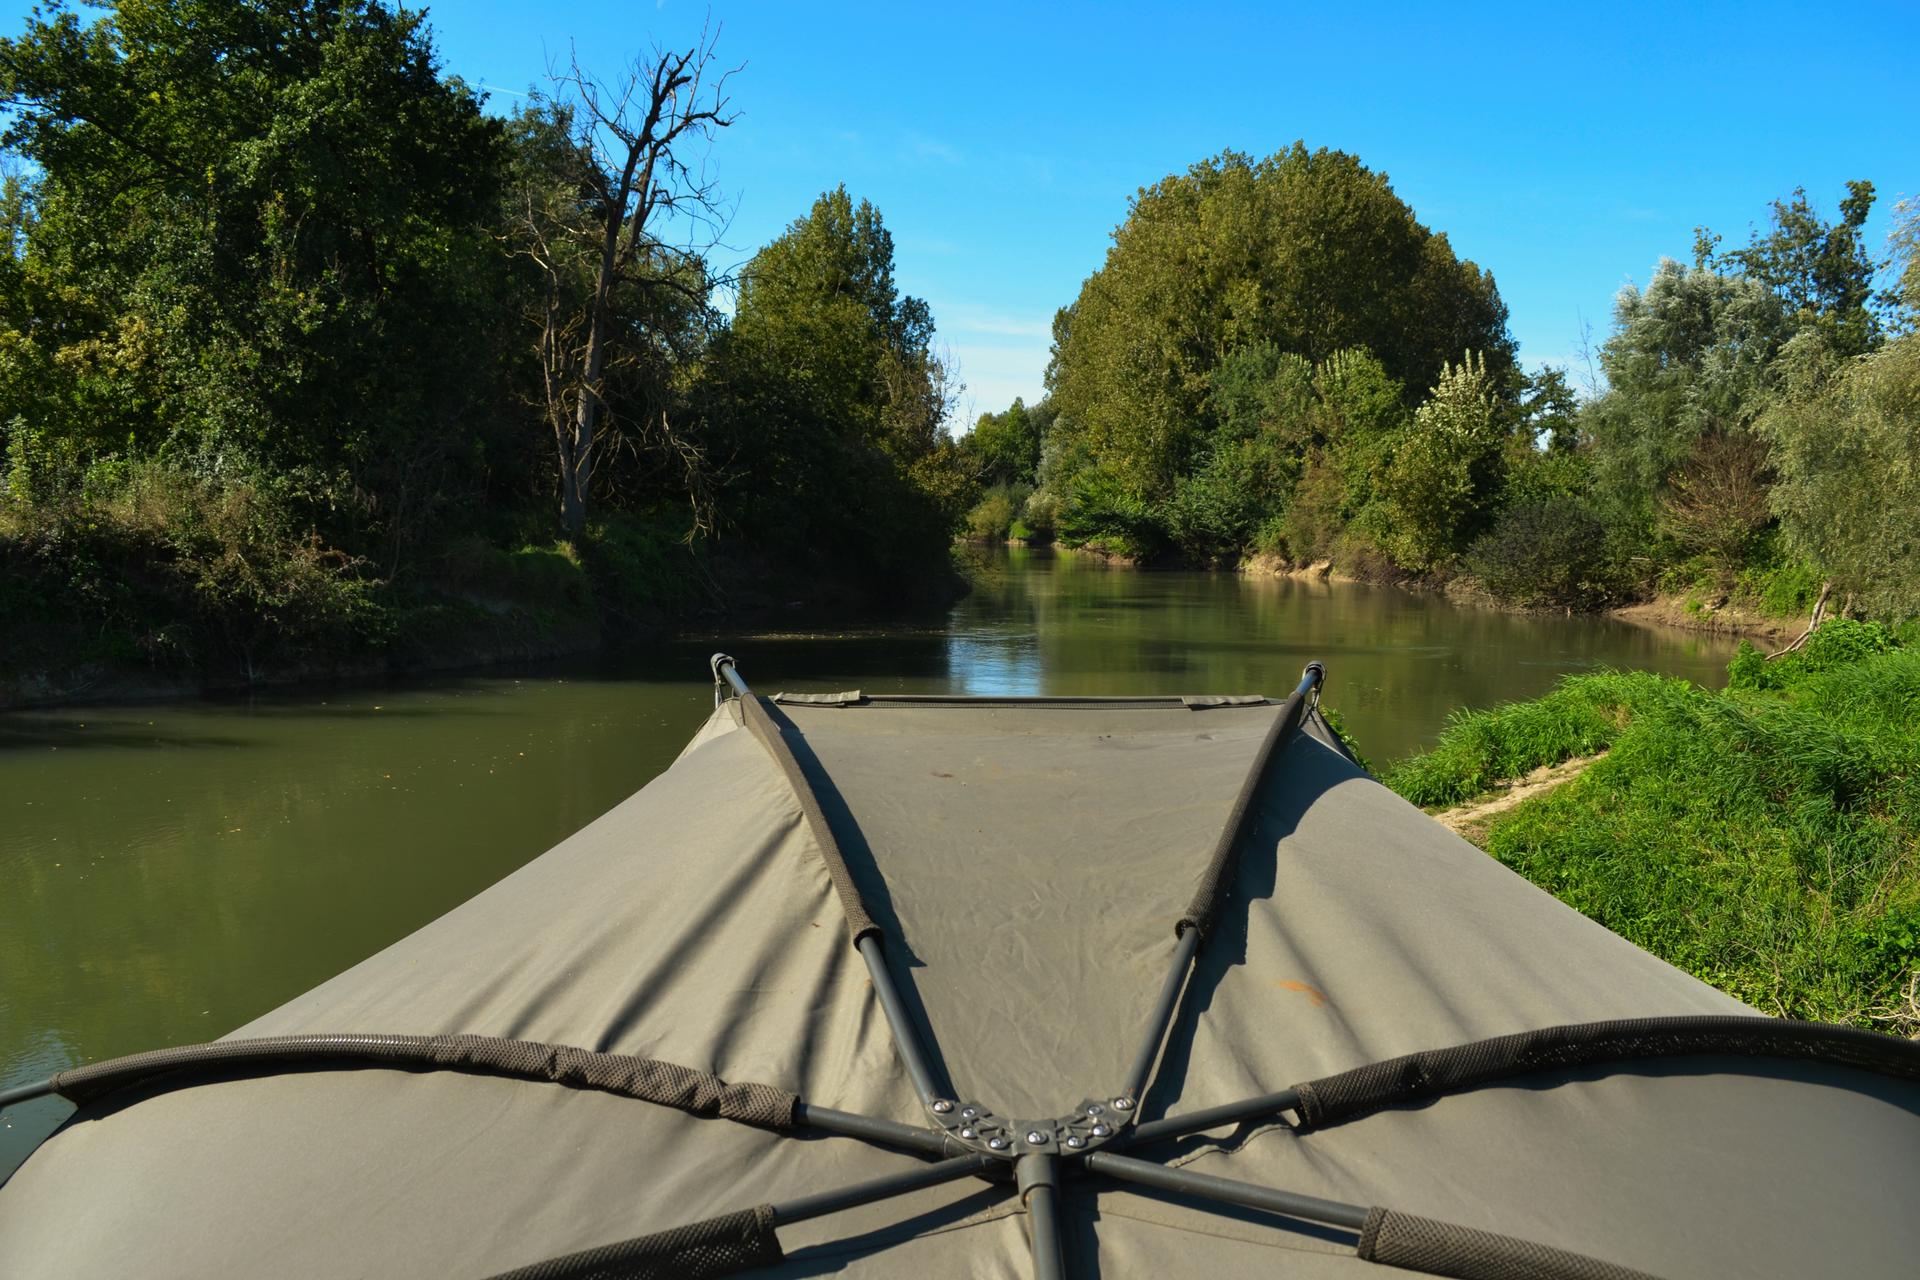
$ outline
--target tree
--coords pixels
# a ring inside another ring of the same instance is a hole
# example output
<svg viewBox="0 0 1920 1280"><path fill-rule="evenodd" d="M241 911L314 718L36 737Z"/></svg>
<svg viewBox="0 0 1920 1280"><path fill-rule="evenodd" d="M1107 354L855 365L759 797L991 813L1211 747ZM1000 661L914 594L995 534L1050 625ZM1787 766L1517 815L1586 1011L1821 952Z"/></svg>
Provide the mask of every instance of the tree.
<svg viewBox="0 0 1920 1280"><path fill-rule="evenodd" d="M705 33L690 48L678 51L656 50L609 83L590 75L575 61L553 77L557 98L533 107L564 140L541 148L551 165L546 180L527 182L514 209L516 247L535 267L543 288L532 322L545 419L553 437L559 476L561 526L570 539L582 534L594 471L613 430L608 383L611 368L628 360L663 328L646 313L705 307L709 285L703 252L721 208L717 189L686 153L732 123L725 90L731 72L714 75L714 37Z"/></svg>
<svg viewBox="0 0 1920 1280"><path fill-rule="evenodd" d="M1745 562L1758 536L1770 522L1768 449L1765 441L1746 431L1708 434L1696 441L1691 457L1672 477L1659 505L1662 526L1684 551L1704 555L1721 573L1730 573Z"/></svg>
<svg viewBox="0 0 1920 1280"><path fill-rule="evenodd" d="M717 467L733 483L753 486L753 501L735 503L730 527L833 563L836 572L865 567L873 576L945 565L947 545L970 494L955 447L942 427L955 392L934 346L934 320L924 300L900 296L894 281L893 242L878 209L841 188L824 193L786 232L756 253L741 273L735 314L704 367L701 392Z"/></svg>
<svg viewBox="0 0 1920 1280"><path fill-rule="evenodd" d="M1376 538L1401 566L1423 572L1445 569L1475 532L1498 490L1497 467L1503 441L1492 382L1484 361L1469 351L1459 366L1446 365L1428 400L1417 409L1410 431L1395 449L1375 490L1379 501L1371 521Z"/></svg>
<svg viewBox="0 0 1920 1280"><path fill-rule="evenodd" d="M1602 348L1601 359L1609 383L1605 396L1590 405L1582 421L1592 449L1596 498L1613 521L1650 530L1658 497L1703 436L1732 436L1746 431L1772 391L1776 356L1791 330L1778 297L1756 280L1688 266L1664 259L1644 291L1629 285L1615 299L1615 332Z"/></svg>
<svg viewBox="0 0 1920 1280"><path fill-rule="evenodd" d="M1829 575L1834 586L1867 612L1896 620L1920 614L1920 439L1920 334L1900 337L1872 355L1842 361L1823 349L1819 334L1808 333L1795 340L1788 359L1788 392L1758 422L1757 431L1769 444L1778 479L1772 490L1772 504L1790 548Z"/></svg>
<svg viewBox="0 0 1920 1280"><path fill-rule="evenodd" d="M1570 383L1565 368L1547 366L1525 377L1519 405L1519 436L1526 445L1556 452L1566 452L1575 448L1579 440L1579 400Z"/></svg>
<svg viewBox="0 0 1920 1280"><path fill-rule="evenodd" d="M1075 420L1093 451L1139 501L1155 500L1212 452L1208 443L1217 420L1214 375L1242 346L1265 343L1317 366L1342 349L1366 348L1402 386L1429 386L1450 354L1469 348L1483 352L1493 374L1503 378L1514 353L1504 308L1490 274L1456 257L1446 238L1423 227L1386 180L1351 155L1298 145L1261 161L1229 151L1137 193L1101 267L1085 282L1075 303L1057 319L1049 386L1059 411Z"/></svg>
<svg viewBox="0 0 1920 1280"><path fill-rule="evenodd" d="M1051 424L1053 413L1047 400L1030 408L1017 396L1011 406L1000 414L982 413L962 445L981 462L983 480L989 483L1033 483L1040 461L1047 427Z"/></svg>
<svg viewBox="0 0 1920 1280"><path fill-rule="evenodd" d="M125 0L88 25L59 4L37 12L17 38L0 42L0 93L10 109L3 144L35 165L31 221L15 236L17 267L6 304L16 362L0 372L0 420L19 419L86 456L162 448L220 474L266 467L319 518L350 511L396 534L418 524L457 471L474 477L472 442L500 392L489 317L503 276L487 233L502 163L502 130L461 83L440 77L424 16L364 0L297 0L269 6L219 0Z"/></svg>
<svg viewBox="0 0 1920 1280"><path fill-rule="evenodd" d="M1862 231L1876 197L1872 182L1856 180L1847 182L1848 194L1839 204L1840 220L1829 224L1813 210L1802 187L1786 199L1772 202L1770 231L1763 235L1756 230L1746 247L1721 254L1717 252L1719 237L1702 229L1696 231L1696 266L1715 269L1722 263L1773 291L1797 327L1816 324L1824 329L1830 347L1844 355L1860 354L1877 347L1884 333L1877 309L1887 301L1874 287L1876 266L1863 241Z"/></svg>

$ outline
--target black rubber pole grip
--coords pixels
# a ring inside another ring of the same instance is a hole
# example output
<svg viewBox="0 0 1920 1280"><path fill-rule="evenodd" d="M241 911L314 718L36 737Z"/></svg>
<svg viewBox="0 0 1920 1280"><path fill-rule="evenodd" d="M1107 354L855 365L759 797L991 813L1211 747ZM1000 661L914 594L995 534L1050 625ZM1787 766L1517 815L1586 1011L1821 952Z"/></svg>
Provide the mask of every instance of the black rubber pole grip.
<svg viewBox="0 0 1920 1280"><path fill-rule="evenodd" d="M497 1274L490 1280L707 1280L781 1262L785 1257L774 1231L772 1206L765 1205L605 1246L600 1246Z"/></svg>
<svg viewBox="0 0 1920 1280"><path fill-rule="evenodd" d="M1357 1247L1359 1258L1391 1267L1458 1280L1657 1280L1651 1274L1553 1247L1376 1207L1370 1211Z"/></svg>

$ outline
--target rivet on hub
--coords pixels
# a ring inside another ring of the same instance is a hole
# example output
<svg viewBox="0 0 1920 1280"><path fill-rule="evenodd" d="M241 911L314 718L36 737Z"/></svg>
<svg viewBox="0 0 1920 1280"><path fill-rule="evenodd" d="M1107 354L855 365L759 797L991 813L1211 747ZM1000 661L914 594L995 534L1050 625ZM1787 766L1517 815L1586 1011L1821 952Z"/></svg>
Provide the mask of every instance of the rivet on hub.
<svg viewBox="0 0 1920 1280"><path fill-rule="evenodd" d="M991 1149L996 1150L1000 1150L1005 1148L1007 1144L1005 1139L998 1137L989 1139L988 1144Z"/></svg>
<svg viewBox="0 0 1920 1280"><path fill-rule="evenodd" d="M953 1106L951 1101L944 1099L937 1099L931 1105L931 1109L938 1114L947 1114L952 1110Z"/></svg>
<svg viewBox="0 0 1920 1280"><path fill-rule="evenodd" d="M1028 1143L1032 1145L1044 1145L1047 1141L1047 1135L1038 1130L1028 1131L1026 1136Z"/></svg>
<svg viewBox="0 0 1920 1280"><path fill-rule="evenodd" d="M1133 1099L1123 1096L1113 1100L1113 1105L1117 1110L1124 1111L1131 1110L1134 1104Z"/></svg>
<svg viewBox="0 0 1920 1280"><path fill-rule="evenodd" d="M1102 1137L1107 1136L1110 1131L1108 1126L1103 1123L1093 1125L1092 1134L1097 1137Z"/></svg>
<svg viewBox="0 0 1920 1280"><path fill-rule="evenodd" d="M964 1139L971 1140L977 1138L977 1133L975 1129L968 1127L962 1129L960 1136Z"/></svg>
<svg viewBox="0 0 1920 1280"><path fill-rule="evenodd" d="M1076 1135L1066 1138L1066 1146L1077 1149L1084 1146L1084 1139Z"/></svg>

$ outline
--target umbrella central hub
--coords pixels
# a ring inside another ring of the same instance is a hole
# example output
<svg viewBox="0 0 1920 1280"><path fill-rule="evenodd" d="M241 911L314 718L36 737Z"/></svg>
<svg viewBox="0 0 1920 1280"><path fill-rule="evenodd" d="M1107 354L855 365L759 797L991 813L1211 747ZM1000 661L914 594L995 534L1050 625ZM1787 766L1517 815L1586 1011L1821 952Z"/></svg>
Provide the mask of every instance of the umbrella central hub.
<svg viewBox="0 0 1920 1280"><path fill-rule="evenodd" d="M1133 1099L1125 1094L1102 1099L1088 1099L1064 1116L1041 1120L1023 1120L1001 1117L980 1102L938 1100L928 1108L933 1121L949 1138L975 1152L993 1158L1011 1161L1040 1154L1069 1160L1082 1157L1110 1143L1131 1124L1135 1110Z"/></svg>

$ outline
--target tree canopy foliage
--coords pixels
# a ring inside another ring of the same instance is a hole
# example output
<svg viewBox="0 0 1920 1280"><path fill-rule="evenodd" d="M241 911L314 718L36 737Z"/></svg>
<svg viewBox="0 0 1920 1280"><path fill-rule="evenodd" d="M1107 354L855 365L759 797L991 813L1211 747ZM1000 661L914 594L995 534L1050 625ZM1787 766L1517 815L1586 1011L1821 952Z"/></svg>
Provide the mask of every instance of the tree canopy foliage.
<svg viewBox="0 0 1920 1280"><path fill-rule="evenodd" d="M72 636L140 636L138 656L204 665L301 660L301 645L339 651L401 643L412 618L450 619L477 599L491 618L512 575L475 566L567 541L556 562L592 579L625 616L711 606L726 581L793 568L888 600L941 593L967 478L942 427L950 396L926 303L894 293L892 244L876 208L832 191L746 270L730 326L699 229L724 216L723 196L683 151L729 119L711 41L651 54L608 82L576 66L515 112L500 116L439 65L425 14L374 0L123 0L84 17L61 2L40 7L0 49L1 146L14 163L0 198L9 247L0 268L0 597L61 601ZM555 612L539 590L530 627Z"/></svg>
<svg viewBox="0 0 1920 1280"><path fill-rule="evenodd" d="M1455 256L1355 157L1297 146L1261 162L1228 152L1138 193L1103 265L1056 318L1048 399L982 416L961 448L996 486L971 521L979 532L1014 530L1139 557L1227 564L1256 554L1366 577L1456 582L1524 607L1590 607L1667 588L1744 599L1773 612L1804 609L1826 577L1859 609L1899 615L1920 610L1909 570L1920 507L1913 476L1912 323L1920 307L1920 216L1904 205L1894 227L1896 286L1864 238L1875 189L1856 180L1829 223L1800 189L1772 205L1770 225L1733 250L1700 228L1692 266L1664 258L1645 285L1622 288L1597 363L1605 381L1582 398L1559 367L1520 373L1491 276Z"/></svg>
<svg viewBox="0 0 1920 1280"><path fill-rule="evenodd" d="M1506 332L1506 311L1489 273L1456 258L1446 237L1422 226L1386 180L1349 154L1297 144L1264 160L1226 152L1136 194L1101 268L1086 281L1063 323L1050 384L1054 405L1112 465L1136 498L1167 489L1208 451L1207 435L1220 419L1210 393L1215 372L1243 345L1266 344L1317 366L1342 349L1370 350L1401 386L1426 387L1439 375L1443 363L1475 349L1502 378L1512 367L1513 345Z"/></svg>

